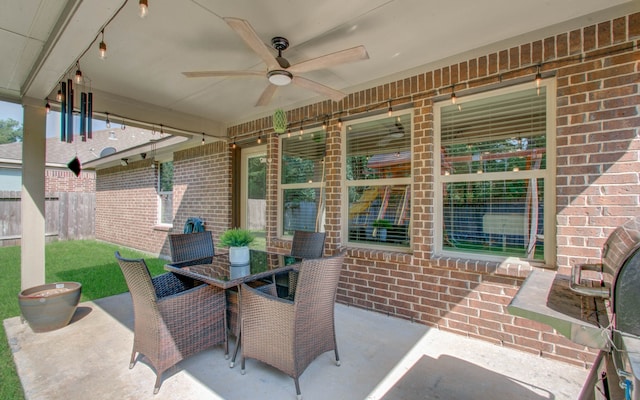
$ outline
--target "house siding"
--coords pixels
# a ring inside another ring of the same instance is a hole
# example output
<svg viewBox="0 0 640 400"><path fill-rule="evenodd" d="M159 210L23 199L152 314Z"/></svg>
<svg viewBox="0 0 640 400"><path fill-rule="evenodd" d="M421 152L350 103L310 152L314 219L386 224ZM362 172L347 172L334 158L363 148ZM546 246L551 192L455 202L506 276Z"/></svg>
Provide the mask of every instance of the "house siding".
<svg viewBox="0 0 640 400"><path fill-rule="evenodd" d="M321 121L330 114L327 130L326 187L326 253L332 253L343 247L341 232L342 199L341 166L342 147L338 118L387 110L389 98L394 108L409 106L414 110L412 214L413 220L411 254L349 247L336 299L341 303L372 310L546 357L588 367L594 360L596 351L573 343L546 325L508 314L507 307L532 267L513 264L434 256L435 225L434 158L439 155L434 146L434 102L446 98L454 88L458 97L476 91L489 91L502 85L531 82L539 67L543 77L556 80L556 194L557 268L566 275L573 264L600 261L602 243L614 228L640 212L638 103L640 14L633 14L544 38L350 94L338 103L326 101L287 111L287 120L293 123ZM232 151L226 144L212 144L175 153L174 158L174 230L179 230L188 216L202 216L215 236L232 224ZM130 165L128 169L114 168L98 173L98 217L96 234L100 239L167 254L166 239L150 226L138 227L143 221L155 221L155 182L147 167L139 169ZM227 133L239 143L254 142L259 135L267 136L267 227L268 249L287 253L291 241L277 239L277 206L278 138L273 134L271 116L229 127ZM109 209L110 216L99 214Z"/></svg>

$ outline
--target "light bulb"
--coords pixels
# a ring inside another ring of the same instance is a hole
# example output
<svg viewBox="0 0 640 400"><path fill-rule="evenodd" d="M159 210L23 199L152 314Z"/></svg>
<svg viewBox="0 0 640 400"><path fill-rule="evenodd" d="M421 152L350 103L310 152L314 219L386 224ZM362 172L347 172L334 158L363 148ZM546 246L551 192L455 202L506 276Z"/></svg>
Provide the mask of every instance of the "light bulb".
<svg viewBox="0 0 640 400"><path fill-rule="evenodd" d="M82 81L82 73L80 69L78 68L75 74L75 79L76 83L80 84Z"/></svg>
<svg viewBox="0 0 640 400"><path fill-rule="evenodd" d="M451 98L451 102L452 104L456 104L456 100L457 100L455 93L456 92L452 92Z"/></svg>
<svg viewBox="0 0 640 400"><path fill-rule="evenodd" d="M62 100L62 91L60 90L57 91L56 100L59 102L63 101Z"/></svg>
<svg viewBox="0 0 640 400"><path fill-rule="evenodd" d="M108 113L106 115L106 127L107 129L111 128L111 124Z"/></svg>
<svg viewBox="0 0 640 400"><path fill-rule="evenodd" d="M338 118L338 128L341 129L342 127L342 122L341 118Z"/></svg>
<svg viewBox="0 0 640 400"><path fill-rule="evenodd" d="M101 59L105 59L106 58L106 54L107 48L106 43L103 41L101 41L99 45L99 55Z"/></svg>
<svg viewBox="0 0 640 400"><path fill-rule="evenodd" d="M146 0L140 0L139 3L139 14L140 18L145 18L148 13L148 1Z"/></svg>
<svg viewBox="0 0 640 400"><path fill-rule="evenodd" d="M50 113L51 107L49 102L48 99L45 106L47 114Z"/></svg>
<svg viewBox="0 0 640 400"><path fill-rule="evenodd" d="M538 65L537 70L536 76L535 77L536 87L539 88L542 80L542 77L540 71L540 65Z"/></svg>

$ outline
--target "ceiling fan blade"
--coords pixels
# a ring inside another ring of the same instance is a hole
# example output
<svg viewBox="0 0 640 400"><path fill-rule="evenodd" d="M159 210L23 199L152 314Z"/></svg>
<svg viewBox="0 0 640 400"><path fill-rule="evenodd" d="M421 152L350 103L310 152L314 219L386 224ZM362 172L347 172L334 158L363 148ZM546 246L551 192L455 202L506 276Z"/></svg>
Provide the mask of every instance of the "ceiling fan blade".
<svg viewBox="0 0 640 400"><path fill-rule="evenodd" d="M325 68L327 68L342 64L356 61L368 59L369 57L365 47L361 45L356 47L332 53L302 62L291 66L287 70L292 73L296 73L307 72Z"/></svg>
<svg viewBox="0 0 640 400"><path fill-rule="evenodd" d="M337 102L343 99L347 95L342 92L337 90L308 79L297 76L293 76L292 83L300 87L314 91L318 93L326 96Z"/></svg>
<svg viewBox="0 0 640 400"><path fill-rule="evenodd" d="M189 78L212 77L229 76L227 77L240 76L257 76L264 77L265 73L261 71L244 70L242 71L200 71L182 72L183 75Z"/></svg>
<svg viewBox="0 0 640 400"><path fill-rule="evenodd" d="M269 103L273 96L278 86L271 84L269 84L265 89L258 100L256 104L256 106L265 106Z"/></svg>
<svg viewBox="0 0 640 400"><path fill-rule="evenodd" d="M266 64L269 70L276 69L280 69L280 66L269 48L264 44L247 20L237 18L225 17L224 20L245 42Z"/></svg>

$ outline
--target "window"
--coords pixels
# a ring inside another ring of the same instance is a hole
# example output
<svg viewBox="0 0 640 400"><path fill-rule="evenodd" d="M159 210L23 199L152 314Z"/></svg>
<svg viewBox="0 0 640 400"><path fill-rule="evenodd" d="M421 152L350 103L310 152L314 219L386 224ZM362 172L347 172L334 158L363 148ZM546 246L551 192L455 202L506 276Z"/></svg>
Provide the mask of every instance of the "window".
<svg viewBox="0 0 640 400"><path fill-rule="evenodd" d="M411 161L412 114L409 110L390 117L377 117L355 121L345 127L346 145L345 180L347 205L345 215L348 243L352 245L368 245L392 247L400 249L410 247L411 217L411 184L412 180Z"/></svg>
<svg viewBox="0 0 640 400"><path fill-rule="evenodd" d="M554 203L554 161L551 146L554 129L551 125L553 120L548 111L551 107L553 90L546 84L537 89L529 85L499 90L492 93L474 96L454 104L447 101L435 105L436 148L440 153L436 160L436 251L471 254L476 258L500 260L509 257L545 262L550 260L552 252Z"/></svg>
<svg viewBox="0 0 640 400"><path fill-rule="evenodd" d="M322 130L314 130L309 132L281 135L281 170L280 183L281 201L280 212L282 224L282 235L287 236L293 235L293 230L316 231L324 231L324 208L325 200L324 185L325 173L324 162L326 142L326 133Z"/></svg>
<svg viewBox="0 0 640 400"><path fill-rule="evenodd" d="M159 223L165 225L171 225L173 220L172 194L173 184L173 164L172 160L167 162L161 162L159 165L158 184L159 208Z"/></svg>

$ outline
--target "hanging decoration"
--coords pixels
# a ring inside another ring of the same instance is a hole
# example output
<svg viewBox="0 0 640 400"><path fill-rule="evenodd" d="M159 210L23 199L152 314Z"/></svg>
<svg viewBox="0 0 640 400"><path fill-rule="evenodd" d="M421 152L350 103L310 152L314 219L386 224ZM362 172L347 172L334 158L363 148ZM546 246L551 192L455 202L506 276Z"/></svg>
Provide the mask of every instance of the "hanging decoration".
<svg viewBox="0 0 640 400"><path fill-rule="evenodd" d="M74 107L73 82L70 78L67 81L67 94L66 92L67 107L66 105L67 110L66 121L67 119L66 135L67 143L71 143L73 140L73 115Z"/></svg>
<svg viewBox="0 0 640 400"><path fill-rule="evenodd" d="M275 110L273 117L273 127L274 131L278 134L283 134L286 130L287 125L287 121L286 114L283 109L279 108Z"/></svg>
<svg viewBox="0 0 640 400"><path fill-rule="evenodd" d="M81 165L80 161L76 155L67 165L70 170L78 177L81 171Z"/></svg>

